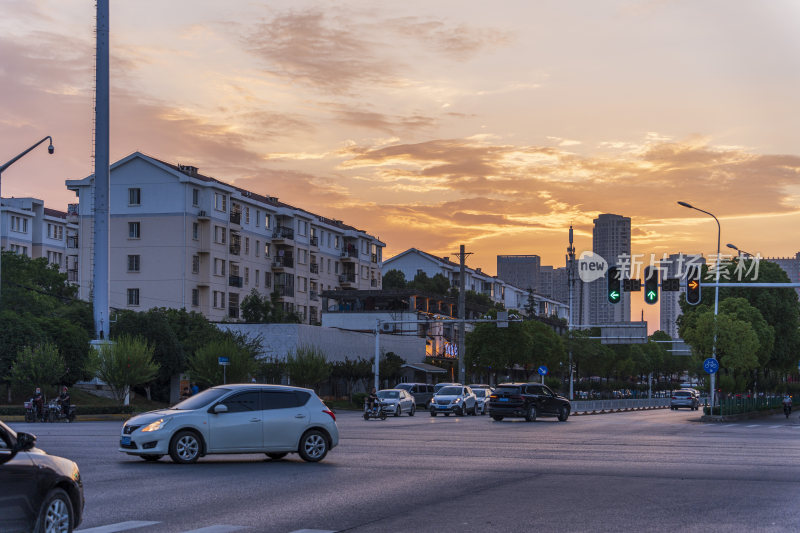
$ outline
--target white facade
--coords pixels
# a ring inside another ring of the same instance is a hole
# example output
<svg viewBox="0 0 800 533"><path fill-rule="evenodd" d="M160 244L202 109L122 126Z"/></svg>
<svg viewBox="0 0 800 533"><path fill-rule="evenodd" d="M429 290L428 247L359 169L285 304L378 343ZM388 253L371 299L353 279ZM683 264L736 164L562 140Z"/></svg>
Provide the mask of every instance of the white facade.
<svg viewBox="0 0 800 533"><path fill-rule="evenodd" d="M430 278L437 274L441 274L447 278L452 287L459 287L460 264L449 261L449 257L440 258L414 248L412 248L384 261L382 269L384 275L391 270L397 270L403 273L407 281L411 281L419 272L423 272ZM465 267L465 282L466 290L484 294L494 302L503 304L506 309L512 309L523 312L528 300L528 291L514 286L496 277L483 273L480 268L474 269ZM568 314L568 305L556 301L534 293L534 298L537 308L537 314L545 316L555 315L566 320Z"/></svg>
<svg viewBox="0 0 800 533"><path fill-rule="evenodd" d="M110 305L114 308L144 310L155 307L183 308L201 313L213 321L240 319L240 303L253 290L265 297L276 291L285 310L296 312L306 324L318 324L321 318L319 292L339 288L369 289L381 287L382 242L361 230L280 202L277 198L258 195L200 174L195 167L170 164L136 152L112 165L110 201L111 217ZM81 299L91 299L93 180L91 176L81 180L67 180L67 187L78 195L79 203L71 206L70 213L79 227L80 255L78 278Z"/></svg>
<svg viewBox="0 0 800 533"><path fill-rule="evenodd" d="M58 266L59 270L68 274L69 281L74 281L73 275L77 260L77 226L67 222L67 213L45 207L43 201L35 198L2 198L0 210L0 245L2 249L25 255L31 258L46 258L49 264Z"/></svg>

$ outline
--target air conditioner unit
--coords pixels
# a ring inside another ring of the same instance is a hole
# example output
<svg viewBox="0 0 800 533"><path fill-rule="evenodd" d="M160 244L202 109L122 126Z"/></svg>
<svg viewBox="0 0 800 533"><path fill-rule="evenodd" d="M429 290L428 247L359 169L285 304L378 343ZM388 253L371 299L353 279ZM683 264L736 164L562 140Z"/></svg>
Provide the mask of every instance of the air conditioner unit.
<svg viewBox="0 0 800 533"><path fill-rule="evenodd" d="M382 333L387 333L394 332L395 328L395 324L386 323L382 323L380 328Z"/></svg>
<svg viewBox="0 0 800 533"><path fill-rule="evenodd" d="M198 214L198 216L203 217L207 216L207 214L205 210L200 210Z"/></svg>

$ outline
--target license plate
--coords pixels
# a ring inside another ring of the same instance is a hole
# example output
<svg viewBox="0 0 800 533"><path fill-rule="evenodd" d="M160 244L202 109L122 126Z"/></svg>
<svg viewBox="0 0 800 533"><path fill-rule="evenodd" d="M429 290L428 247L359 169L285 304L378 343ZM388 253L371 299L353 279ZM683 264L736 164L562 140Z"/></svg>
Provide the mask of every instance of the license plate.
<svg viewBox="0 0 800 533"><path fill-rule="evenodd" d="M507 402L510 400L507 398L499 398L499 401L503 402Z"/></svg>
<svg viewBox="0 0 800 533"><path fill-rule="evenodd" d="M131 437L129 436L125 436L121 437L121 444L125 446L127 446L131 444Z"/></svg>

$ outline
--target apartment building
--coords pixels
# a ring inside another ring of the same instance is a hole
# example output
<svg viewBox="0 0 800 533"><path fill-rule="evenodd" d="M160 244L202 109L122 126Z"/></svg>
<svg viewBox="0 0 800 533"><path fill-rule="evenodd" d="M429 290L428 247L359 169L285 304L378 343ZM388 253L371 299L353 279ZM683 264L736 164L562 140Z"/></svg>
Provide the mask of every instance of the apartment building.
<svg viewBox="0 0 800 533"><path fill-rule="evenodd" d="M28 197L26 198L4 198L0 200L0 248L34 258L46 258L48 263L58 266L59 270L68 274L69 281L74 282L76 278L78 254L77 225L68 223L67 213L45 207L43 200Z"/></svg>
<svg viewBox="0 0 800 533"><path fill-rule="evenodd" d="M404 273L406 280L411 280L420 272L424 272L429 278L441 273L449 280L452 287L459 287L460 264L452 261L447 257L438 257L415 248L411 248L383 262L383 275L392 270L397 270ZM474 269L465 267L465 289L486 295L494 302L503 304L506 309L514 309L522 312L527 304L529 294L528 290L517 287L495 276L491 276L485 273L479 268ZM534 300L538 315L545 316L556 315L560 318L567 318L568 312L568 305L534 293Z"/></svg>
<svg viewBox="0 0 800 533"><path fill-rule="evenodd" d="M319 324L321 317L321 291L326 290L380 288L383 243L377 238L338 220L330 219L281 202L276 197L261 195L201 174L198 167L172 164L136 152L111 165L110 212L110 304L112 308L144 310L155 307L183 308L202 313L212 321L241 320L240 304L253 289L263 297L275 293L285 310L297 313L305 324ZM70 206L70 213L79 230L80 250L78 280L81 298L90 299L92 291L93 175L81 180L68 180L65 185L78 196L79 202Z"/></svg>

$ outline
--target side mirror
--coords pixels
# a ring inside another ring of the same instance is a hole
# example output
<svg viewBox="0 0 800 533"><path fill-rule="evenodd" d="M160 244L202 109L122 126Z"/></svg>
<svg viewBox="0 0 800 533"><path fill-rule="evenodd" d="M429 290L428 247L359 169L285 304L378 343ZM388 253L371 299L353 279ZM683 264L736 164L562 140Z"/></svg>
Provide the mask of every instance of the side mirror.
<svg viewBox="0 0 800 533"><path fill-rule="evenodd" d="M222 404L216 404L213 409L213 413L218 414L228 412L228 409L226 405Z"/></svg>
<svg viewBox="0 0 800 533"><path fill-rule="evenodd" d="M19 432L17 436L16 442L13 448L14 452L28 451L33 448L36 441L36 436L23 432Z"/></svg>

